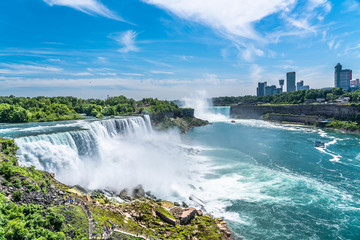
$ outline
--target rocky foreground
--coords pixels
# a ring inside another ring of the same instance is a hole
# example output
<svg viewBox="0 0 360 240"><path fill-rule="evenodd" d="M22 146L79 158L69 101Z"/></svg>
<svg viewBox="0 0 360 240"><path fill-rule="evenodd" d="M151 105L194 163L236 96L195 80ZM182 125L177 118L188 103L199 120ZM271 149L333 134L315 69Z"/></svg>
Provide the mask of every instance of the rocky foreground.
<svg viewBox="0 0 360 240"><path fill-rule="evenodd" d="M140 186L132 190L125 189L118 195L126 202L117 203L111 200L100 190L88 193L80 187L69 187L55 180L54 175L46 172L36 170L32 167L18 167L15 155L17 148L12 140L0 139L0 192L0 239L232 239L231 233L223 219L215 219L199 210L189 207L184 204L174 203L158 199L149 192L145 192Z"/></svg>

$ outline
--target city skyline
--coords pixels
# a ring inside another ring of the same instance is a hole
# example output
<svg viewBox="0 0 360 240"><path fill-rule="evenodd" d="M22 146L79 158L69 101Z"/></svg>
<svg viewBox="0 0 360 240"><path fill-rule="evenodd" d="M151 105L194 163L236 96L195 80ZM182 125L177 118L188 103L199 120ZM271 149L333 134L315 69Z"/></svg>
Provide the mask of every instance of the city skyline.
<svg viewBox="0 0 360 240"><path fill-rule="evenodd" d="M316 0L301 1L291 0L278 0L270 3L264 0L250 2L243 0L210 1L170 0L137 0L133 1L99 0L36 0L30 1L15 0L0 2L0 95L34 96L41 95L53 96L62 95L103 98L121 94L138 99L144 97L155 97L167 99L177 99L195 94L199 91L206 91L209 96L223 96L256 95L256 83L268 79L285 79L284 72L295 71L305 83L314 88L332 87L334 79L333 67L339 62L353 70L354 79L360 75L359 61L360 53L360 31L354 28L360 19L360 2L355 0L338 1Z"/></svg>

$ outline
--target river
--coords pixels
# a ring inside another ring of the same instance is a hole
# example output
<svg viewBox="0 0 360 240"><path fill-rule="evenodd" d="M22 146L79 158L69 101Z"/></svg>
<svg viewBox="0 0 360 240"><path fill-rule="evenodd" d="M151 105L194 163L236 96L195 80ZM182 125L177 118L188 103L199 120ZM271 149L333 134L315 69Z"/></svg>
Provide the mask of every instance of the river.
<svg viewBox="0 0 360 240"><path fill-rule="evenodd" d="M19 148L18 154L20 164L26 166L33 165L38 169L54 172L57 179L69 185L79 184L89 189L107 189L114 192L118 192L125 187L133 187L141 183L146 190L151 190L156 196L174 201L184 201L217 217L224 217L237 238L250 239L360 239L360 158L359 135L346 134L334 131L291 125L283 125L257 120L236 120L231 124L228 107L209 109L201 112L201 117L212 121L210 125L193 129L186 135L181 135L176 131L159 132L152 129L148 118L135 117L100 120L84 120L48 123L8 124L0 124L0 136L14 138ZM314 141L323 141L326 148L315 148Z"/></svg>

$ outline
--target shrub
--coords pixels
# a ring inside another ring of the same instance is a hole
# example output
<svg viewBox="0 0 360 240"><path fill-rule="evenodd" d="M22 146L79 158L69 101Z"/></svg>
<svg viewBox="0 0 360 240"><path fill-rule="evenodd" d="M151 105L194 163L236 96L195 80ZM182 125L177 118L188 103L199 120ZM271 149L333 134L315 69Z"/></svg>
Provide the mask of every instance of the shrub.
<svg viewBox="0 0 360 240"><path fill-rule="evenodd" d="M18 191L14 192L12 197L15 202L17 202L21 200L22 198L22 193L19 189Z"/></svg>

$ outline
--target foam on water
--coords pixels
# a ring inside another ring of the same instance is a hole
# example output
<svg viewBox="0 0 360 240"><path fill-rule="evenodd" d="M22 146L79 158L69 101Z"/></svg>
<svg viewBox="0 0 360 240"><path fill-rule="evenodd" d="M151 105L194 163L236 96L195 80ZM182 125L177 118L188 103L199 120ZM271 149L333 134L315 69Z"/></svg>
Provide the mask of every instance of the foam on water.
<svg viewBox="0 0 360 240"><path fill-rule="evenodd" d="M82 121L82 127L89 130L65 132L23 137L14 140L19 147L19 164L27 166L33 165L38 169L54 172L58 180L71 185L78 184L89 189L107 189L117 192L126 187L133 187L140 183L146 188L161 196L172 192L173 187L182 182L186 183L188 178L186 161L192 157L179 147L182 143L180 135L174 131L163 133L153 131L151 126L149 116L137 117L122 119L113 119L98 121Z"/></svg>
<svg viewBox="0 0 360 240"><path fill-rule="evenodd" d="M333 137L334 136L328 136L328 134L324 131L321 129L319 129L318 132L319 136L326 139L330 139L331 141L325 143L325 147L324 148L320 147L317 147L315 148L322 152L332 157L329 161L334 162L339 162L342 156L327 149L330 147L330 146L335 144L339 141L341 141L341 139Z"/></svg>

